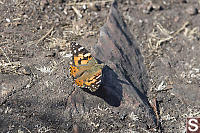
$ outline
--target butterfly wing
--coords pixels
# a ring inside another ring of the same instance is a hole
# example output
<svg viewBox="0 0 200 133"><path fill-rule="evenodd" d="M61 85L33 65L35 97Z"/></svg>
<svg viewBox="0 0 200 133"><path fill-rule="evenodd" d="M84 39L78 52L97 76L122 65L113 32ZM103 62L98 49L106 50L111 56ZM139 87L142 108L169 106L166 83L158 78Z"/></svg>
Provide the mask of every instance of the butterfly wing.
<svg viewBox="0 0 200 133"><path fill-rule="evenodd" d="M96 91L100 86L101 82L102 72L103 64L98 64L95 58L83 47L79 44L74 42L73 41L70 45L71 50L72 54L72 61L70 67L70 74L73 78L77 86L81 87L82 88L87 88L92 92Z"/></svg>
<svg viewBox="0 0 200 133"><path fill-rule="evenodd" d="M94 62L94 63L96 62L94 58L92 57L90 52L89 52L83 47L79 44L75 42L72 42L70 45L71 50L72 54L72 64L75 66L86 65L90 62Z"/></svg>
<svg viewBox="0 0 200 133"><path fill-rule="evenodd" d="M70 47L72 55L71 63L70 68L70 75L74 78L76 79L78 77L88 69L89 69L89 67L94 65L95 63L96 65L96 59L93 57L91 55L86 49L79 44L75 42L72 42L70 45Z"/></svg>
<svg viewBox="0 0 200 133"><path fill-rule="evenodd" d="M102 69L100 69L94 73L93 72L93 76L92 76L87 80L86 81L84 84L85 84L86 88L87 88L92 92L96 91L100 86L101 85L102 75Z"/></svg>
<svg viewBox="0 0 200 133"><path fill-rule="evenodd" d="M83 88L87 88L92 92L96 91L100 86L102 82L101 83L102 79L102 70L104 66L104 64L95 64L94 66L90 67L91 68L84 73L79 78L75 79L75 83L80 87Z"/></svg>

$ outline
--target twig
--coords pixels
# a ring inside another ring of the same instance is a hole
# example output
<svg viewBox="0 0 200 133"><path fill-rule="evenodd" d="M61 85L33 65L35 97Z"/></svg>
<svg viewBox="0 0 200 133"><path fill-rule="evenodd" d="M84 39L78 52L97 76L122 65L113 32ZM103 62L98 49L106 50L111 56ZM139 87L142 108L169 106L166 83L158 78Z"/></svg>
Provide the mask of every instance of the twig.
<svg viewBox="0 0 200 133"><path fill-rule="evenodd" d="M150 35L153 37L157 40L160 40L156 42L156 47L154 48L158 49L159 46L164 42L165 42L169 41L175 37L177 37L175 36L181 32L181 31L185 30L185 29L189 24L189 22L186 22L182 27L175 32L171 32L164 28L163 27L162 25L158 23L157 25L156 23L157 28L164 34L168 37L163 38L159 38L155 35L154 30L153 31L154 34ZM150 38L149 42L151 45L152 48L152 43Z"/></svg>
<svg viewBox="0 0 200 133"><path fill-rule="evenodd" d="M32 132L27 128L23 126L22 127L28 131L30 133Z"/></svg>
<svg viewBox="0 0 200 133"><path fill-rule="evenodd" d="M175 36L186 28L189 24L188 20L182 27L173 34L173 36Z"/></svg>
<svg viewBox="0 0 200 133"><path fill-rule="evenodd" d="M53 31L54 27L52 27L48 32L37 41L36 45L37 45L43 40Z"/></svg>
<svg viewBox="0 0 200 133"><path fill-rule="evenodd" d="M113 2L115 0L106 0L102 1L98 1L88 2L74 3L70 3L66 4L66 6L70 6L81 5L88 5L92 3L96 4L97 3L109 2Z"/></svg>
<svg viewBox="0 0 200 133"><path fill-rule="evenodd" d="M156 44L156 48L157 48L164 42L170 41L170 40L174 38L172 36L168 36L170 37L160 39Z"/></svg>
<svg viewBox="0 0 200 133"><path fill-rule="evenodd" d="M72 6L72 8L80 19L81 18L83 17L81 13L80 12L76 7Z"/></svg>
<svg viewBox="0 0 200 133"><path fill-rule="evenodd" d="M156 25L159 30L164 34L168 36L174 33L172 32L174 31L171 32L164 28L163 27L160 23L156 23L158 24Z"/></svg>
<svg viewBox="0 0 200 133"><path fill-rule="evenodd" d="M7 42L1 42L0 45L1 46L6 44L10 42L5 41Z"/></svg>

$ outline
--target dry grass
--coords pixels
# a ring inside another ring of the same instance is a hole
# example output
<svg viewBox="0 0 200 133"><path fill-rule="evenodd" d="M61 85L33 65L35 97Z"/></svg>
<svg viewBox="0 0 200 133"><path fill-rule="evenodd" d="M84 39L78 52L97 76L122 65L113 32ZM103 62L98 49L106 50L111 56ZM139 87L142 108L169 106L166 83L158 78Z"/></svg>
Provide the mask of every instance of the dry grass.
<svg viewBox="0 0 200 133"><path fill-rule="evenodd" d="M2 48L0 47L1 52L2 52L5 57L7 61L3 60L0 60L0 73L4 73L11 74L9 73L21 74L21 73L17 71L20 67L22 67L21 63L19 62L11 62L9 58Z"/></svg>
<svg viewBox="0 0 200 133"><path fill-rule="evenodd" d="M0 73L5 73L9 74L13 73L17 74L21 74L21 73L17 71L21 66L22 68L22 66L20 62L11 62L7 63L3 60L1 60L0 63Z"/></svg>
<svg viewBox="0 0 200 133"><path fill-rule="evenodd" d="M161 24L157 23L156 26L155 30L154 28L153 30L150 34L148 46L150 50L151 49L153 51L157 51L157 53L160 48L161 44L163 44L172 40L176 38L178 34L185 30L186 28L189 24L189 22L186 22L181 28L176 31L170 31L164 28ZM163 36L165 37L160 37Z"/></svg>
<svg viewBox="0 0 200 133"><path fill-rule="evenodd" d="M173 40L178 37L179 34L183 32L183 35L190 40L191 40L197 37L200 37L200 32L198 27L195 27L191 29L186 26L189 26L189 22L185 22L181 27L182 28L180 28L175 31L170 31L164 28L161 24L157 23L156 26L150 34L150 36L148 40L149 43L148 44L149 49L153 52L157 53L161 52L159 51L161 47L160 46L165 43L170 42L172 40Z"/></svg>
<svg viewBox="0 0 200 133"><path fill-rule="evenodd" d="M84 5L97 4L109 2L113 2L115 0L102 0L104 1L99 1L85 2L71 3L66 4L66 6L79 6L77 5L81 6Z"/></svg>

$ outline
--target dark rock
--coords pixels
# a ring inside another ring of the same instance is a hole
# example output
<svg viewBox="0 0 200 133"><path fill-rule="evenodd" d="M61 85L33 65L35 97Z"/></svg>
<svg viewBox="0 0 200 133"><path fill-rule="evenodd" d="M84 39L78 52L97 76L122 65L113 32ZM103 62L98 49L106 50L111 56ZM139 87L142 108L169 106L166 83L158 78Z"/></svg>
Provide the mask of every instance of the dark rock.
<svg viewBox="0 0 200 133"><path fill-rule="evenodd" d="M101 28L99 41L95 48L95 52L94 55L108 66L103 73L104 77L103 81L104 83L103 90L106 95L104 95L104 99L110 104L114 103L119 102L119 108L128 111L129 114L133 111L137 111L135 112L150 123L146 124L151 127L155 127L155 118L146 96L146 92L148 89L148 85L147 87L148 82L145 68L143 62L143 58L138 47L136 42L129 31L128 28L122 19L119 12L118 12L116 3L114 3L110 11L106 24Z"/></svg>

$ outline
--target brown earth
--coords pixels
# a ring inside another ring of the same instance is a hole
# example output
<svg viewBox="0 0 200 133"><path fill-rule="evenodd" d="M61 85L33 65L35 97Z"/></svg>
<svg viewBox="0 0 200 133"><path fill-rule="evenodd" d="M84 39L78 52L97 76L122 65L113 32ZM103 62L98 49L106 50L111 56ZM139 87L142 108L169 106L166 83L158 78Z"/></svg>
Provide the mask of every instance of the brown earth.
<svg viewBox="0 0 200 133"><path fill-rule="evenodd" d="M200 1L196 0L191 1L187 0L168 0L164 1L154 0L129 0L118 0L118 7L119 13L113 15L113 22L120 22L120 14L126 24L121 23L114 25L107 19L111 16L111 9L112 1L100 1L92 2L80 0L74 1L66 1L62 0L56 1L52 0L30 1L32 0L22 1L0 0L0 93L0 132L93 132L181 132L185 131L185 121L187 117L199 117L200 95L200 58L200 51L199 10ZM85 47L89 49L99 58L108 65L109 69L112 73L120 78L120 82L116 84L119 91L107 92L104 94L113 94L111 99L103 95L101 90L95 94L89 92L73 86L73 82L69 76L68 68L70 59L68 46L71 41L81 42ZM98 51L99 47L104 48L108 47L103 43L107 42L112 42L118 49L122 48L120 52L127 56L126 59L136 59L129 63L136 67L120 64L116 58L108 59L109 50ZM115 35L115 30L120 32L124 31L125 38L127 42ZM102 41L102 37L101 33L107 33L112 33L109 40ZM111 32L104 27L115 26L121 30L112 29ZM135 86L139 91L131 90L129 86ZM125 48L130 42L127 40L131 40L131 49ZM141 75L147 79L139 80ZM124 45L115 45L122 41ZM119 68L114 67L118 63ZM138 92L140 92L143 96L139 96ZM155 111L151 115L151 110ZM129 51L133 49L133 53Z"/></svg>

